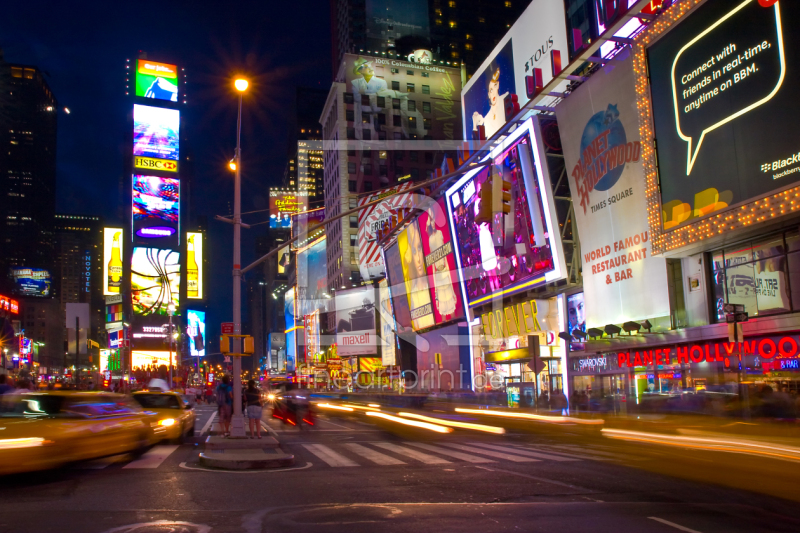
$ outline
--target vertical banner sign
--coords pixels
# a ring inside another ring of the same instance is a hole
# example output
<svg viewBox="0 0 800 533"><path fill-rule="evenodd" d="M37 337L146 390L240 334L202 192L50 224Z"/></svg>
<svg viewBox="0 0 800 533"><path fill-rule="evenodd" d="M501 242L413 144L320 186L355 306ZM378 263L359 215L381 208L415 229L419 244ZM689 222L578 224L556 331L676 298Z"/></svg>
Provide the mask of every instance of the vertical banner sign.
<svg viewBox="0 0 800 533"><path fill-rule="evenodd" d="M186 266L187 288L187 299L203 299L203 234L196 232L187 232L187 255Z"/></svg>
<svg viewBox="0 0 800 533"><path fill-rule="evenodd" d="M651 241L646 210L645 178L643 172L632 61L628 56L614 60L575 91L556 108L575 215L581 242L585 300L585 322L588 327L663 316L670 314L665 259L651 257Z"/></svg>
<svg viewBox="0 0 800 533"><path fill-rule="evenodd" d="M381 355L382 365L385 367L396 365L396 353L395 324L390 291L388 281L384 279L379 282L379 302L378 309L380 317L381 336L380 334Z"/></svg>
<svg viewBox="0 0 800 533"><path fill-rule="evenodd" d="M103 270L103 295L112 295L119 294L122 285L123 267L122 257L123 251L123 228L118 228L104 227Z"/></svg>

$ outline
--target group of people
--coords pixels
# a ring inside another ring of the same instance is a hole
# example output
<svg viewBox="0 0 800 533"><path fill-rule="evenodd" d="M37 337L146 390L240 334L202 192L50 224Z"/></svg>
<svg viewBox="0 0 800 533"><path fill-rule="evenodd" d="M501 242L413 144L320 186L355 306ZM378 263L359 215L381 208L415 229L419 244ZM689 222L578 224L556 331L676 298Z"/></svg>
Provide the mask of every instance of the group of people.
<svg viewBox="0 0 800 533"><path fill-rule="evenodd" d="M244 408L244 413L248 420L250 433L249 438L253 438L262 439L261 432L262 406L260 390L256 386L255 381L251 379L247 382L247 386L242 393L242 404ZM233 411L233 388L230 377L226 375L222 377L221 381L216 389L216 399L218 407L219 421L222 431L223 437L230 437L230 427Z"/></svg>
<svg viewBox="0 0 800 533"><path fill-rule="evenodd" d="M28 379L23 377L18 378L16 381L11 377L5 374L0 374L0 395L7 394L22 394L28 392L35 391L36 389L35 384Z"/></svg>

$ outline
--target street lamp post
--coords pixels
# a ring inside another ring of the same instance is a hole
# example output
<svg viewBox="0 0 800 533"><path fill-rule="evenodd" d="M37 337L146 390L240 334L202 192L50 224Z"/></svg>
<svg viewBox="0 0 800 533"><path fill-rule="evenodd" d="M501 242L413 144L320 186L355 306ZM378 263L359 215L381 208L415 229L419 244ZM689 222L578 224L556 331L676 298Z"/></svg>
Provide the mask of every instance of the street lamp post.
<svg viewBox="0 0 800 533"><path fill-rule="evenodd" d="M234 203L233 224L234 228L233 243L233 315L234 335L241 335L241 257L240 242L241 220L241 148L240 141L242 114L242 106L243 94L248 88L247 80L237 79L234 84L239 94L235 162ZM231 437L238 438L246 438L246 434L242 410L241 363L241 356L233 356L233 404L234 410L231 421L230 432ZM235 336L235 342L241 343L241 338Z"/></svg>
<svg viewBox="0 0 800 533"><path fill-rule="evenodd" d="M173 337L172 333L173 325L172 320L175 313L175 306L174 302L170 302L167 307L169 318L169 384L171 389L173 386L173 351L172 347Z"/></svg>

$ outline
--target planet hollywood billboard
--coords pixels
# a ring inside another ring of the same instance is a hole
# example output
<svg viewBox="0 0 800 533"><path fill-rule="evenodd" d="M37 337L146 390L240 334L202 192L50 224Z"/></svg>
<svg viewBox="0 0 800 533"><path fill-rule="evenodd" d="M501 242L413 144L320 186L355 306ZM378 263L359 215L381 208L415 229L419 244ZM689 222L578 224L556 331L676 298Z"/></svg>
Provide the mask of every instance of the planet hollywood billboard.
<svg viewBox="0 0 800 533"><path fill-rule="evenodd" d="M628 56L613 60L557 106L556 110L576 220L580 237L585 299L585 323L590 327L665 316L669 314L669 301L665 258L652 258L651 239L646 209L645 183L641 159L641 150L632 63Z"/></svg>

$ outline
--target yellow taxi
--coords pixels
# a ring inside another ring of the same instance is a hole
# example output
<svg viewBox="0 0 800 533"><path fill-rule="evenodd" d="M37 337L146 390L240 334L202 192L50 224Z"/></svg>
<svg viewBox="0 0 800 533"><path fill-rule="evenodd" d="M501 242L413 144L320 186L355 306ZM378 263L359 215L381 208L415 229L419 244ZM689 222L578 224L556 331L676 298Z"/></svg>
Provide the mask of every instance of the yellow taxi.
<svg viewBox="0 0 800 533"><path fill-rule="evenodd" d="M145 413L126 396L100 392L48 391L5 394L0 397L0 475L52 468L75 462L124 453L143 452L157 441L153 428L152 414Z"/></svg>
<svg viewBox="0 0 800 533"><path fill-rule="evenodd" d="M187 436L193 436L195 431L195 410L183 398L180 394L170 391L152 391L141 391L133 393L133 399L145 412L153 413L152 424L156 438L160 440L168 440L181 444Z"/></svg>

